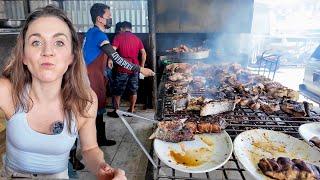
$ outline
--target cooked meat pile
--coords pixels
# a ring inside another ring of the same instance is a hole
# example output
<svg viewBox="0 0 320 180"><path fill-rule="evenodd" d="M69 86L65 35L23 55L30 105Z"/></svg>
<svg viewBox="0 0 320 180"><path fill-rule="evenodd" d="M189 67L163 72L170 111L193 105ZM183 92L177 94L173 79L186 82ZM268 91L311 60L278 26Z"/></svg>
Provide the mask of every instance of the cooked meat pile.
<svg viewBox="0 0 320 180"><path fill-rule="evenodd" d="M315 145L316 147L320 148L320 138L316 136L312 137L309 141Z"/></svg>
<svg viewBox="0 0 320 180"><path fill-rule="evenodd" d="M183 53L184 52L197 52L206 50L208 50L202 47L196 47L192 48L188 47L185 45L181 44L180 46L172 48L173 49L168 49L167 52Z"/></svg>
<svg viewBox="0 0 320 180"><path fill-rule="evenodd" d="M226 112L233 111L236 105L242 106L246 106L254 110L260 110L270 115L275 114L280 110L294 117L302 117L309 116L313 105L306 102L297 102L299 97L299 93L265 77L251 73L237 64L222 65L218 66L213 65L199 64L193 66L186 63L175 63L169 65L166 67L167 75L167 81L165 85L167 95L172 97L173 108L171 109L173 112L180 111L199 111L200 116L214 115ZM201 92L205 92L198 96L193 92Z"/></svg>
<svg viewBox="0 0 320 180"><path fill-rule="evenodd" d="M222 130L226 128L226 122L224 119L217 117L207 116L209 117L204 117L199 119L199 120L191 118L187 119L179 120L174 120L162 121L158 123L158 126L156 130L150 137L150 139L156 138L159 139L169 142L177 142L194 140L194 135L198 133L218 133L222 131Z"/></svg>
<svg viewBox="0 0 320 180"><path fill-rule="evenodd" d="M279 157L276 161L273 157L272 159L267 158L267 159L264 158L259 161L258 166L261 170L263 174L274 179L285 180L316 180L320 179L320 170L317 166L310 164L298 159L291 159L284 157Z"/></svg>

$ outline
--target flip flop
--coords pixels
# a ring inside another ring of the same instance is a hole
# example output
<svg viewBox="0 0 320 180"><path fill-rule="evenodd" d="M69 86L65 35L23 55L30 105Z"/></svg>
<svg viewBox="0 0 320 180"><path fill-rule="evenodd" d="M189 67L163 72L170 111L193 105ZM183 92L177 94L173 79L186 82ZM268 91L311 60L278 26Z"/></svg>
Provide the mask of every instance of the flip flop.
<svg viewBox="0 0 320 180"><path fill-rule="evenodd" d="M129 117L133 117L130 115L125 114L122 116ZM132 112L131 112L129 108L127 111L127 112L132 113L134 114L135 112L136 111Z"/></svg>

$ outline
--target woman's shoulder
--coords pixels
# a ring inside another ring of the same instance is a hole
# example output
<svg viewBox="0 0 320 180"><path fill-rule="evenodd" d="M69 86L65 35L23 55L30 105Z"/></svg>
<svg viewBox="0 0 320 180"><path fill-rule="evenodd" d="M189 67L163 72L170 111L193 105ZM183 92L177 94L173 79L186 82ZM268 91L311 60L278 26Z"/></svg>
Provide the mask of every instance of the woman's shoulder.
<svg viewBox="0 0 320 180"><path fill-rule="evenodd" d="M0 77L0 100L1 98L0 105L0 109L2 109L5 113L7 117L11 116L11 115L13 112L12 92L12 83L6 78Z"/></svg>

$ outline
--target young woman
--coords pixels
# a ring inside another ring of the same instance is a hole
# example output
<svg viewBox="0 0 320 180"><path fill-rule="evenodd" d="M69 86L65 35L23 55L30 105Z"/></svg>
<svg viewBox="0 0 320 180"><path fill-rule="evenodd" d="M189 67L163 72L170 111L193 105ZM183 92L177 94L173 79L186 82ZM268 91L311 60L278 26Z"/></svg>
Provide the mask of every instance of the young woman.
<svg viewBox="0 0 320 180"><path fill-rule="evenodd" d="M103 152L99 149L96 139L96 133L95 120L97 112L97 97L90 87L87 76L84 61L82 57L81 46L78 40L76 32L72 24L63 11L51 6L48 6L37 10L30 14L17 39L17 43L0 79L0 109L4 111L7 121L7 131L6 154L3 159L5 164L1 174L2 177L16 177L62 179L68 178L68 156L78 134L79 136L83 158L88 169L100 179L126 179L124 171L110 167L104 160Z"/></svg>

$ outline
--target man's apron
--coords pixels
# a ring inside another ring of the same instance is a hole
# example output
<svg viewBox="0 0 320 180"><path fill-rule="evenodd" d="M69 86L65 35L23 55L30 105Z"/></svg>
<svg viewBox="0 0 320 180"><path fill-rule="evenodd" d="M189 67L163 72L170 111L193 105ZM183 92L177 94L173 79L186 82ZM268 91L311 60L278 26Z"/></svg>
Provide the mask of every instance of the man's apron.
<svg viewBox="0 0 320 180"><path fill-rule="evenodd" d="M107 55L103 53L101 53L92 63L87 66L88 75L91 87L96 94L98 99L98 110L106 107L107 103L107 97L106 95L108 80L109 79L105 78L104 73L107 63Z"/></svg>

